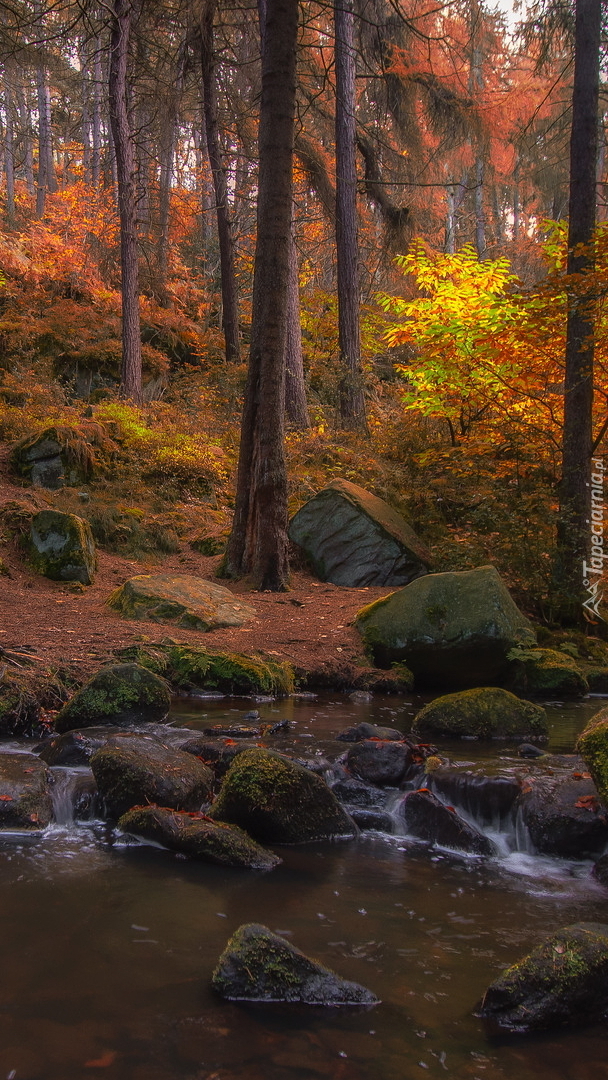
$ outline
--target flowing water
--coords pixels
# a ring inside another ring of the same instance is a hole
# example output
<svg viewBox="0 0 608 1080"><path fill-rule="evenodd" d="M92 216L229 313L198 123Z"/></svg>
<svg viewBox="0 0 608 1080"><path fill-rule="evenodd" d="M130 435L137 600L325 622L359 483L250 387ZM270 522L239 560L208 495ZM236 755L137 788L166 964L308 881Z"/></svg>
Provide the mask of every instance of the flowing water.
<svg viewBox="0 0 608 1080"><path fill-rule="evenodd" d="M357 841L280 849L284 864L268 875L206 866L149 846L128 844L98 820L73 820L74 802L85 816L89 805L88 769L53 769L57 823L38 838L4 834L0 840L0 924L3 945L0 990L0 1080L76 1080L97 1076L115 1080L404 1080L426 1076L462 1080L599 1080L608 1079L608 1028L490 1041L473 1011L485 988L501 970L558 927L579 919L608 921L608 894L589 877L590 863L534 857L510 825L502 834L501 857L485 861L422 848L401 835L362 834ZM292 942L347 977L365 984L383 1000L371 1010L264 1007L225 1004L210 993L209 976L231 932L251 920L287 934ZM331 694L320 699L257 704L265 722L287 717L295 723L289 735L279 736L303 754L336 754L335 733L362 719L407 731L420 701L378 698L361 704ZM237 722L252 705L251 701L178 701L173 722L197 729L216 722ZM570 751L577 732L602 702L589 700L577 705L551 707L551 750ZM450 747L451 755L472 762L499 755L508 760L511 747L467 742Z"/></svg>

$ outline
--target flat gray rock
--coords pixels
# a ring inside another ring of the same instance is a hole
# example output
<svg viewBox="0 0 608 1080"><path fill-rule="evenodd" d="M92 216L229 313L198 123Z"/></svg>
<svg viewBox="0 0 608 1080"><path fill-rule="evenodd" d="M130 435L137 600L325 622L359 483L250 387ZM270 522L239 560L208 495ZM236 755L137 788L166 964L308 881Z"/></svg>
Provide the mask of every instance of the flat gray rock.
<svg viewBox="0 0 608 1080"><path fill-rule="evenodd" d="M156 575L139 575L128 580L108 598L108 604L129 619L172 623L182 628L206 631L224 627L238 627L255 617L255 609L250 605L242 602L228 589L208 580L189 575L160 574Z"/></svg>

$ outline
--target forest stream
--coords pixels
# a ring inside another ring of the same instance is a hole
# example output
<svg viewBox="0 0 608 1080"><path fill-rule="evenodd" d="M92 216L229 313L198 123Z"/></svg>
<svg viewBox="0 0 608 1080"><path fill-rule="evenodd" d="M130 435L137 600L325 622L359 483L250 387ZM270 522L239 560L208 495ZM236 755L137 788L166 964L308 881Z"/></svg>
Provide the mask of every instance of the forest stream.
<svg viewBox="0 0 608 1080"><path fill-rule="evenodd" d="M604 1080L608 1074L608 1029L602 1027L496 1040L489 1038L474 1011L482 994L498 973L559 927L578 920L605 920L607 893L590 875L591 863L535 856L513 822L488 829L501 854L488 860L432 849L396 833L362 832L357 840L278 849L284 862L269 874L211 866L118 836L101 820L74 821L73 804L89 770L53 768L56 823L41 835L3 834L0 840L0 867L5 978L0 989L0 1080L77 1080L98 1075L111 1080L402 1080L425 1076L477 1080ZM260 921L342 975L368 986L382 1001L373 1009L234 1005L217 998L209 988L210 975L230 935L242 922ZM292 727L272 746L335 759L346 747L334 739L345 727L364 720L408 731L420 699L381 698L356 703L335 693L316 698L256 704L265 723L288 718ZM177 700L172 716L175 726L199 729L210 723L236 723L252 704L245 699ZM603 702L590 698L577 704L549 703L550 751L571 752L577 732ZM500 760L522 771L514 744L462 742L440 749L456 761Z"/></svg>

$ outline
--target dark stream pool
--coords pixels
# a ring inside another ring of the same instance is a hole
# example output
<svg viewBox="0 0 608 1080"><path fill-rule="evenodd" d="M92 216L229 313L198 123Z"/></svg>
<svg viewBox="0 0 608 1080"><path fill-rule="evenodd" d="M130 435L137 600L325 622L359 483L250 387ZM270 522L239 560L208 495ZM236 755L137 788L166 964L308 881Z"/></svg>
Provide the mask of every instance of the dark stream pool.
<svg viewBox="0 0 608 1080"><path fill-rule="evenodd" d="M490 1042L474 1014L475 1004L495 974L559 926L580 919L608 921L608 894L589 878L589 864L546 859L516 851L489 862L424 851L404 837L364 833L358 841L282 849L283 865L266 876L194 863L155 848L116 843L102 822L71 823L66 809L63 826L53 826L41 837L3 836L0 841L0 931L2 946L0 990L0 1080L75 1080L97 1076L114 1080L393 1080L444 1076L461 1080L595 1080L608 1079L608 1028ZM227 1005L209 992L209 976L230 934L245 921L259 921L290 936L290 940L346 977L367 984L383 1001L371 1011L290 1009ZM316 700L258 704L263 720L291 719L296 723L286 739L307 754L337 747L330 739L340 730L363 719L407 730L420 702L379 698L360 704L332 695ZM226 720L237 721L252 705L251 701L178 701L174 723L195 728ZM575 735L602 701L588 700L576 706L551 706L551 750L571 750ZM461 743L448 752L471 761L508 752L508 747Z"/></svg>

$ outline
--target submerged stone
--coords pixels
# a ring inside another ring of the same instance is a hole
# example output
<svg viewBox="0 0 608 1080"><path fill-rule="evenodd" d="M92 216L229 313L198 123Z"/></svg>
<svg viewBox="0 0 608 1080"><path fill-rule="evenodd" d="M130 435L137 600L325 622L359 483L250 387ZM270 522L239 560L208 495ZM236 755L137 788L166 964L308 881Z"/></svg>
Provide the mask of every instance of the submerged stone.
<svg viewBox="0 0 608 1080"><path fill-rule="evenodd" d="M173 623L181 628L208 631L224 627L238 627L255 617L256 612L252 606L241 601L226 588L204 579L189 575L158 574L154 575L139 575L128 580L109 597L108 604L128 619L145 620Z"/></svg>
<svg viewBox="0 0 608 1080"><path fill-rule="evenodd" d="M414 720L413 731L419 738L455 738L466 737L489 738L516 738L545 736L548 730L545 710L537 704L522 700L506 690L494 687L481 687L438 697L419 712Z"/></svg>
<svg viewBox="0 0 608 1080"><path fill-rule="evenodd" d="M119 819L118 826L123 831L160 844L167 848L219 865L268 871L279 865L282 859L259 845L240 828L212 821L203 814L174 811L165 808L146 806L133 808Z"/></svg>
<svg viewBox="0 0 608 1080"><path fill-rule="evenodd" d="M105 666L75 694L59 713L55 722L56 730L60 733L75 729L103 724L120 725L163 721L167 716L171 701L168 683L153 672L136 664L118 664Z"/></svg>
<svg viewBox="0 0 608 1080"><path fill-rule="evenodd" d="M52 820L52 803L48 788L49 774L45 765L34 754L1 752L0 757L0 830L39 830L45 828Z"/></svg>
<svg viewBox="0 0 608 1080"><path fill-rule="evenodd" d="M195 757L168 746L155 737L132 734L124 734L115 737L94 753L90 760L90 765L109 816L117 819L133 807L152 804L172 809L197 811L210 800L214 777L212 771Z"/></svg>
<svg viewBox="0 0 608 1080"><path fill-rule="evenodd" d="M265 842L288 843L301 843L340 837L352 837L358 831L325 782L306 768L271 751L257 748L243 751L235 758L226 774L219 794L209 813L213 819L239 825L255 838Z"/></svg>
<svg viewBox="0 0 608 1080"><path fill-rule="evenodd" d="M311 959L285 939L259 924L245 924L239 928L229 941L212 976L212 988L227 1000L261 1002L287 1002L321 1006L376 1005L379 999L368 989L356 983L345 980L323 965Z"/></svg>
<svg viewBox="0 0 608 1080"><path fill-rule="evenodd" d="M496 852L494 844L478 830L460 817L453 807L444 805L427 789L419 789L408 793L401 804L400 812L409 833L420 839L444 847L477 855L490 856Z"/></svg>
<svg viewBox="0 0 608 1080"><path fill-rule="evenodd" d="M336 479L304 505L290 521L289 538L302 548L315 573L321 580L348 587L360 587L372 585L403 585L426 573L431 560L430 552L401 515L381 499L349 481Z"/></svg>
<svg viewBox="0 0 608 1080"><path fill-rule="evenodd" d="M496 1029L511 1032L529 1032L554 1028L586 1025L604 1019L608 1009L608 925L582 921L564 928L503 973L487 990L481 1002L480 1016Z"/></svg>
<svg viewBox="0 0 608 1080"><path fill-rule="evenodd" d="M96 567L96 551L92 533L89 523L73 514L68 514L53 510L44 510L34 515L32 519L28 544L28 553L33 569L40 574L52 580L69 581L78 581L85 585L90 585L94 579Z"/></svg>
<svg viewBox="0 0 608 1080"><path fill-rule="evenodd" d="M389 667L393 662L404 660L414 673L417 685L467 687L491 684L505 675L508 665L507 654L517 643L535 644L535 634L526 617L519 611L494 566L485 566L471 571L430 574L413 581L404 588L363 608L357 615L355 624L378 666Z"/></svg>
<svg viewBox="0 0 608 1080"><path fill-rule="evenodd" d="M403 733L395 729L363 722L339 733L336 737L339 741L356 742L372 739L376 739L394 741L403 741Z"/></svg>

